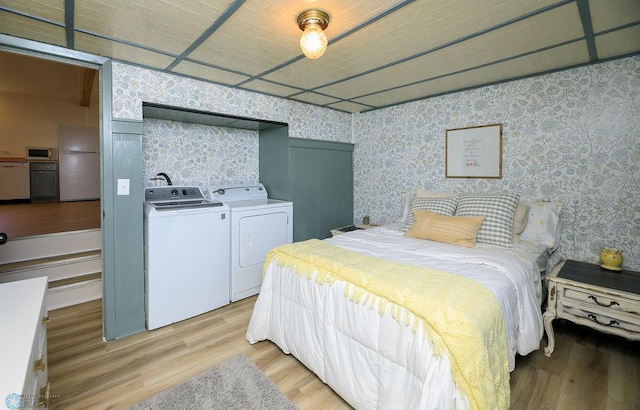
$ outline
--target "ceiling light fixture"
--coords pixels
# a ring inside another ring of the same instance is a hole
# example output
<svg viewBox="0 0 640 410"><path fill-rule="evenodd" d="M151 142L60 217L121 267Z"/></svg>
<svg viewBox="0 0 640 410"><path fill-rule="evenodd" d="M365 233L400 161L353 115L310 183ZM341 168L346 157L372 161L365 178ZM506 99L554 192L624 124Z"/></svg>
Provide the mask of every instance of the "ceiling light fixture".
<svg viewBox="0 0 640 410"><path fill-rule="evenodd" d="M300 42L301 48L305 56L311 59L317 59L323 55L327 47L328 42L325 34L323 30L329 25L329 16L326 12L319 10L306 10L299 14L297 18L298 26L303 32Z"/></svg>

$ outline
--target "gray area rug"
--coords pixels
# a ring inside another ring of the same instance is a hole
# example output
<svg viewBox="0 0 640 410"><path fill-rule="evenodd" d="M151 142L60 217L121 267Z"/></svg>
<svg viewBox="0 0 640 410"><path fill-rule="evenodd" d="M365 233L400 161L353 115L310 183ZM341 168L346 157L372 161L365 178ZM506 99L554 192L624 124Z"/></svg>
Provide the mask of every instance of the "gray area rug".
<svg viewBox="0 0 640 410"><path fill-rule="evenodd" d="M239 355L230 359L214 369L206 372L182 384L166 390L140 403L129 408L130 410L153 409L246 409L289 409L293 410L298 409L283 393L279 391L274 383L270 380L244 355Z"/></svg>

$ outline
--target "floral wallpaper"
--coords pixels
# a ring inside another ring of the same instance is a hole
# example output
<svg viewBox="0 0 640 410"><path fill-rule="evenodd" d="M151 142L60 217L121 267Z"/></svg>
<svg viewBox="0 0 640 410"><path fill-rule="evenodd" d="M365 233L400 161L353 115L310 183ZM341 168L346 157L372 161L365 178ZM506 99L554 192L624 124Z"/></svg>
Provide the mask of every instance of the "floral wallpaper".
<svg viewBox="0 0 640 410"><path fill-rule="evenodd" d="M179 76L167 74L121 63L113 62L113 92L113 118L142 120L142 102L150 102L244 117L288 123L290 137L306 138L344 142L351 142L351 114L247 91L240 90Z"/></svg>
<svg viewBox="0 0 640 410"><path fill-rule="evenodd" d="M604 63L418 101L366 113L355 114L353 123L355 204L354 217L358 220L369 214L372 222L387 223L401 218L404 193L412 187L448 192L521 192L523 200L531 201L546 198L563 203L562 220L563 224L562 239L554 260L564 257L597 263L600 246L623 248L624 268L640 270L640 55ZM447 129L503 123L503 179L448 179L444 177L445 133Z"/></svg>
<svg viewBox="0 0 640 410"><path fill-rule="evenodd" d="M423 100L365 113L350 114L162 73L120 63L113 63L113 118L142 120L142 101L289 123L289 136L355 143L354 160L354 216L357 221L369 214L372 222L385 223L395 221L401 217L404 193L412 187L451 192L521 192L523 200L531 201L546 198L564 203L562 241L554 256L597 262L600 246L613 246L624 249L624 268L640 271L640 55L599 64ZM257 136L254 132L167 121L145 119L143 140L144 172L146 182L158 172L167 172L177 183L205 185L215 183L254 183L258 179ZM444 179L444 138L446 129L503 123L503 179Z"/></svg>
<svg viewBox="0 0 640 410"><path fill-rule="evenodd" d="M147 187L155 185L152 179L160 172L166 172L175 185L196 185L205 189L212 184L254 184L259 182L258 132L254 131L155 119L144 119L142 143L143 157L143 179Z"/></svg>

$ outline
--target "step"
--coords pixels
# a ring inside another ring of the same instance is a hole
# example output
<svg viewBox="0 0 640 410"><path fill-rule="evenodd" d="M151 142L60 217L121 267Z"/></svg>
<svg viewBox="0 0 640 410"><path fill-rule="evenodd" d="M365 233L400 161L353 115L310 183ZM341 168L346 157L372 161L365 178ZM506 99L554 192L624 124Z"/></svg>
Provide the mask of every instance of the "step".
<svg viewBox="0 0 640 410"><path fill-rule="evenodd" d="M93 274L102 272L102 261L101 250L87 251L41 258L32 260L8 263L0 265L0 283L4 283L13 281L45 276L49 276L49 282L53 282L65 279L76 277L80 275Z"/></svg>
<svg viewBox="0 0 640 410"><path fill-rule="evenodd" d="M47 297L47 310L49 311L78 304L102 298L103 291L101 273L94 273L50 282L46 293Z"/></svg>
<svg viewBox="0 0 640 410"><path fill-rule="evenodd" d="M10 239L5 244L0 246L0 265L58 256L98 250L102 249L102 234L101 229L90 229L85 230L65 232Z"/></svg>
<svg viewBox="0 0 640 410"><path fill-rule="evenodd" d="M48 281L48 289L52 289L62 287L67 287L70 285L76 285L81 283L98 279L101 280L102 276L102 272L96 272L98 273L87 274L59 280L53 281Z"/></svg>

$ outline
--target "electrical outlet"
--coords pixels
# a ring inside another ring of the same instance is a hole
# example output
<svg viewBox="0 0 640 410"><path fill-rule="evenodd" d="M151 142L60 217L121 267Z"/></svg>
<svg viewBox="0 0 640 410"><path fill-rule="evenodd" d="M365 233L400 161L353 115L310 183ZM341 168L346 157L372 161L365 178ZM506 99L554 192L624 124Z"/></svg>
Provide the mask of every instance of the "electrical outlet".
<svg viewBox="0 0 640 410"><path fill-rule="evenodd" d="M117 195L129 195L130 189L130 179L118 179L117 182Z"/></svg>

